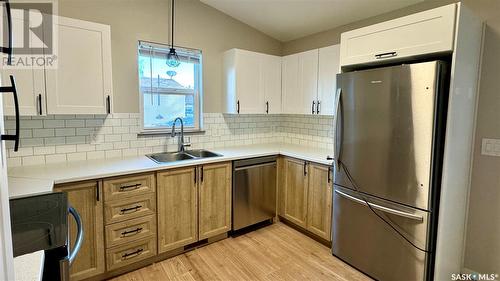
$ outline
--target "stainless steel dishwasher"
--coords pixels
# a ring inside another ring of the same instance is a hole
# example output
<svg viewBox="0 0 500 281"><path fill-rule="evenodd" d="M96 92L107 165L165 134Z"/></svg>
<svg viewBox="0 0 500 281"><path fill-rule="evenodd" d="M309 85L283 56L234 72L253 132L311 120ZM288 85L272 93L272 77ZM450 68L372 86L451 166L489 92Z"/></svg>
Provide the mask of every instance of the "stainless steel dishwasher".
<svg viewBox="0 0 500 281"><path fill-rule="evenodd" d="M233 167L233 182L232 203L233 221L232 226L234 231L262 222L273 219L276 214L276 181L277 173L275 156L256 158L235 161Z"/></svg>

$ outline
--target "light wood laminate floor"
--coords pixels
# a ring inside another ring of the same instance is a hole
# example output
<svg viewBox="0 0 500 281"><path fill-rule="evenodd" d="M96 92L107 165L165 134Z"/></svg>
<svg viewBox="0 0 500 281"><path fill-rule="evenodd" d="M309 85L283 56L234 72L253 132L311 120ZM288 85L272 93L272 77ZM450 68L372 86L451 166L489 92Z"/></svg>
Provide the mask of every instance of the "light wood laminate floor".
<svg viewBox="0 0 500 281"><path fill-rule="evenodd" d="M295 230L281 223L277 223L235 238L229 238L123 275L112 280L117 281L145 281L168 280L303 280L352 280L356 281L372 280L331 255L330 249Z"/></svg>

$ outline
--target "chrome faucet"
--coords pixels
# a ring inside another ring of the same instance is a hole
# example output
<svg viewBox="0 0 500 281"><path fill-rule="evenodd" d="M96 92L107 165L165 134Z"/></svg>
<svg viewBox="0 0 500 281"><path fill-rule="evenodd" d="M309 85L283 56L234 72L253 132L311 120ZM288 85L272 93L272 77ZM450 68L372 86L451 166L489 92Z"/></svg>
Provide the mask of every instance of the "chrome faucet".
<svg viewBox="0 0 500 281"><path fill-rule="evenodd" d="M183 120L179 117L177 117L174 121L172 127L171 137L175 137L176 136L175 127L177 120L179 120L181 125L181 131L178 140L178 152L185 151L185 147L187 147L191 146L191 143L187 142L188 143L184 142L184 127Z"/></svg>

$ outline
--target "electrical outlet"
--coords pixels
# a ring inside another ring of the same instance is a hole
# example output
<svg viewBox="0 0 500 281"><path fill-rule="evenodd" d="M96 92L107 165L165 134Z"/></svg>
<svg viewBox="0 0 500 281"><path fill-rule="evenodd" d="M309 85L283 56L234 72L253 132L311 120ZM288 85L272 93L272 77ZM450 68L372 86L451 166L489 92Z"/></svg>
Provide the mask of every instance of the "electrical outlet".
<svg viewBox="0 0 500 281"><path fill-rule="evenodd" d="M482 141L481 153L482 155L493 156L500 156L500 139L491 139L483 138Z"/></svg>

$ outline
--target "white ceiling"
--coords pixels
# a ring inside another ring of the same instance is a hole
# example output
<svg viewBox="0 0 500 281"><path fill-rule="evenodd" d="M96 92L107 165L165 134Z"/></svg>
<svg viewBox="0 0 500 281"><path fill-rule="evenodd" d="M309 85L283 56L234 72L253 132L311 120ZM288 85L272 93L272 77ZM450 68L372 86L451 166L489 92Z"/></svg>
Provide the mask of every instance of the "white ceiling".
<svg viewBox="0 0 500 281"><path fill-rule="evenodd" d="M425 0L201 0L202 2L215 8L226 14L243 22L270 36L282 41L288 41L350 23L373 16L401 8L424 1Z"/></svg>

